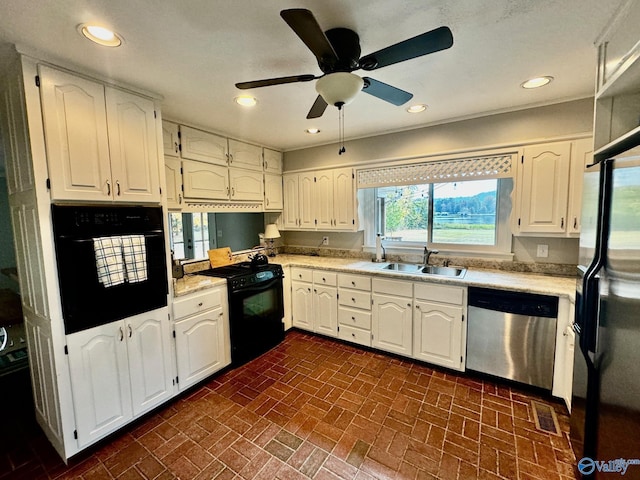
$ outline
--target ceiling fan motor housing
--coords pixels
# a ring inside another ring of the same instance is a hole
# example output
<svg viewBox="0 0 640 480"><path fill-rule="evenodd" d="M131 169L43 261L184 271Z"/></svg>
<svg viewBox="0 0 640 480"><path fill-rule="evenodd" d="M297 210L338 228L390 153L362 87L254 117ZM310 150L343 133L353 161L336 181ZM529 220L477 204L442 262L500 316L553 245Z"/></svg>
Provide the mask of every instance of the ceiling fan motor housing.
<svg viewBox="0 0 640 480"><path fill-rule="evenodd" d="M358 62L360 58L361 50L359 42L359 37L357 33L347 28L336 28L325 31L325 34L339 59L318 59L319 68L325 73L340 72L350 72L359 68Z"/></svg>

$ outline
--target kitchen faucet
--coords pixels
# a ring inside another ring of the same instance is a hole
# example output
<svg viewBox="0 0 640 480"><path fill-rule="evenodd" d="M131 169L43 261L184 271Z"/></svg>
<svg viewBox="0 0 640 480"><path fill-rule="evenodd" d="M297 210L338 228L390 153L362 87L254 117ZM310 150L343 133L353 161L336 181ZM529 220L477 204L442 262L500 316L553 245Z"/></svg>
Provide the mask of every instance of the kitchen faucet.
<svg viewBox="0 0 640 480"><path fill-rule="evenodd" d="M423 261L424 267L428 266L429 257L433 254L437 254L440 252L437 250L429 250L427 245L424 248Z"/></svg>

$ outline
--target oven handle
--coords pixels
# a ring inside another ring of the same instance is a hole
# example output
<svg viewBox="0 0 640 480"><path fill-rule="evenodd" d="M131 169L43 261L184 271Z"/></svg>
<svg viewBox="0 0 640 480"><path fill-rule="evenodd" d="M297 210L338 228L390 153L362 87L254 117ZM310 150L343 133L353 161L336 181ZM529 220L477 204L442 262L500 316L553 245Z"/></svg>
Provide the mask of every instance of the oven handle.
<svg viewBox="0 0 640 480"><path fill-rule="evenodd" d="M89 242L93 242L93 237L89 238L76 236L60 235L57 239L68 240L79 243ZM151 232L147 232L140 234L147 238L164 238L163 231L153 231ZM100 234L95 236L98 237L111 236L130 235L134 233L124 234L107 235L109 234L104 235Z"/></svg>

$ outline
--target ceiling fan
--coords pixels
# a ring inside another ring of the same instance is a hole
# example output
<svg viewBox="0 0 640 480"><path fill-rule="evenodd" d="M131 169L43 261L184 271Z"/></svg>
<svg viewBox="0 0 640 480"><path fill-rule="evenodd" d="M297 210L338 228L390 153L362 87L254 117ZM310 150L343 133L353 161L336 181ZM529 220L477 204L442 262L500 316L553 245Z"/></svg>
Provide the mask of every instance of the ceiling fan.
<svg viewBox="0 0 640 480"><path fill-rule="evenodd" d="M288 83L316 81L316 89L319 94L306 117L308 119L321 117L329 103L339 108L352 101L360 90L397 106L404 104L414 96L410 93L369 77L360 77L350 72L360 69L370 71L449 48L453 45L453 37L450 29L445 26L435 29L361 57L361 51L358 33L346 28L334 28L323 32L311 11L304 9L288 9L280 12L281 16L317 58L318 64L323 74L318 76L310 74L275 78L237 83L236 87L240 89L248 89Z"/></svg>

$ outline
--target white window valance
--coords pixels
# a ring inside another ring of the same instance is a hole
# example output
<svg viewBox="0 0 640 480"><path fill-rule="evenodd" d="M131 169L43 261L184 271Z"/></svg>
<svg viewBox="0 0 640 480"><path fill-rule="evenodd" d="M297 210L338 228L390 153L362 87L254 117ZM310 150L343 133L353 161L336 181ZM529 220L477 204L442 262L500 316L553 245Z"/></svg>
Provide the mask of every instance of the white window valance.
<svg viewBox="0 0 640 480"><path fill-rule="evenodd" d="M479 179L509 178L513 177L513 164L516 153L478 156L437 161L432 161L392 166L382 166L369 169L357 170L357 188L366 188L386 186L463 181Z"/></svg>

